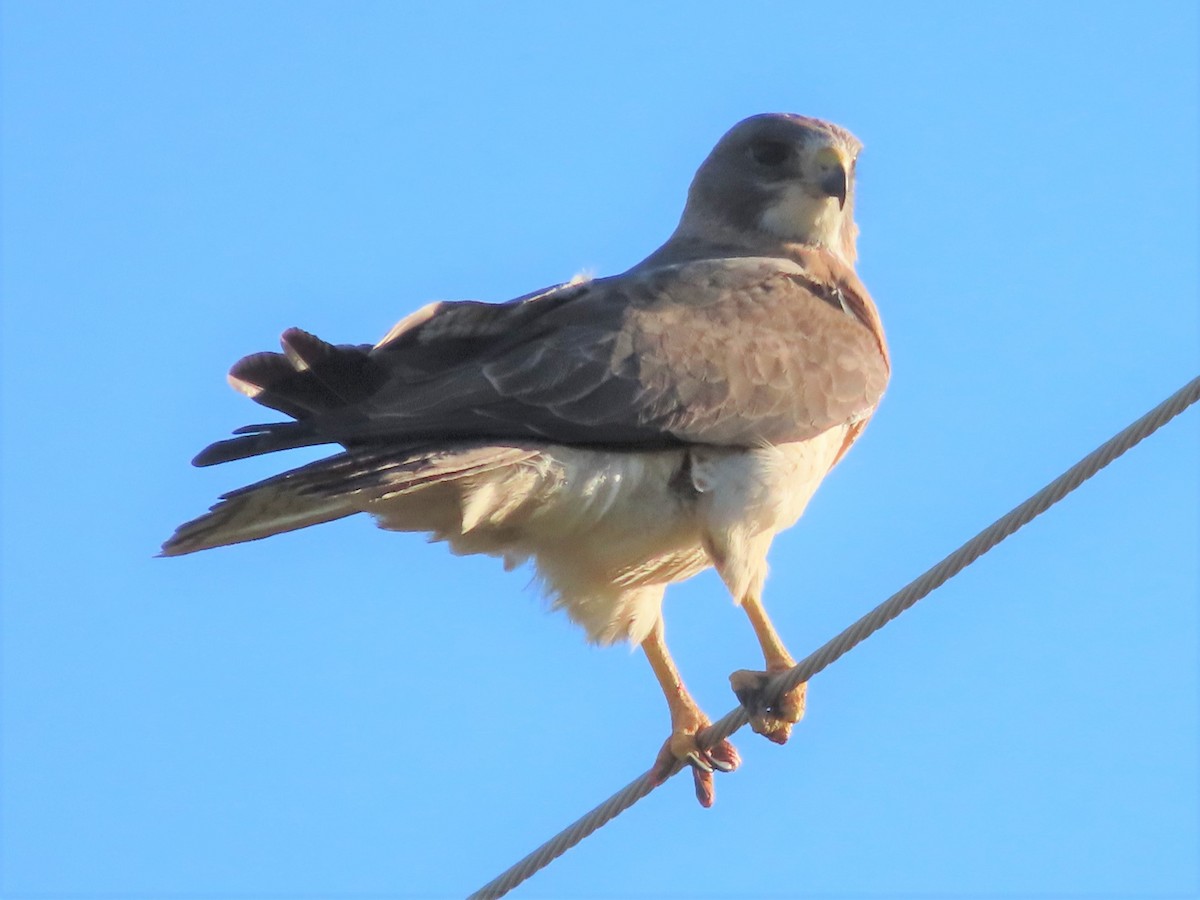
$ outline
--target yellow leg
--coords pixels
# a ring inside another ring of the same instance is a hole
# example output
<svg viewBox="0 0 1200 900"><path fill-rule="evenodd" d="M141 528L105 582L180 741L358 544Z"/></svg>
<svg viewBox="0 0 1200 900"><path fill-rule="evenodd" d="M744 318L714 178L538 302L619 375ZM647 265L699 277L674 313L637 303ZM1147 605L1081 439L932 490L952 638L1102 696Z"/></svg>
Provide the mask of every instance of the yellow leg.
<svg viewBox="0 0 1200 900"><path fill-rule="evenodd" d="M769 618L759 598L753 594L743 598L742 607L750 621L762 650L765 662L769 671L779 671L795 666L795 661L787 650Z"/></svg>
<svg viewBox="0 0 1200 900"><path fill-rule="evenodd" d="M755 595L749 595L743 599L742 606L751 623L763 653L767 671L740 670L730 676L731 686L750 716L751 727L758 733L777 743L787 743L792 727L803 717L806 700L806 684L802 684L784 694L774 706L765 704L762 693L770 676L795 666L795 661L786 648L770 620L760 599Z"/></svg>
<svg viewBox="0 0 1200 900"><path fill-rule="evenodd" d="M666 646L661 616L641 646L665 696L670 714L672 733L660 752L652 770L662 779L672 771L677 760L692 766L697 798L704 807L711 806L714 798L713 771L731 772L741 762L737 752L729 741L722 741L705 751L699 747L695 736L711 722L693 699L683 683L678 670Z"/></svg>
<svg viewBox="0 0 1200 900"><path fill-rule="evenodd" d="M641 646L665 696L669 709L673 735L694 734L709 724L708 718L699 708L684 685L677 667L666 646L663 623L660 617L648 637L642 642ZM680 752L679 758L684 760L688 754Z"/></svg>

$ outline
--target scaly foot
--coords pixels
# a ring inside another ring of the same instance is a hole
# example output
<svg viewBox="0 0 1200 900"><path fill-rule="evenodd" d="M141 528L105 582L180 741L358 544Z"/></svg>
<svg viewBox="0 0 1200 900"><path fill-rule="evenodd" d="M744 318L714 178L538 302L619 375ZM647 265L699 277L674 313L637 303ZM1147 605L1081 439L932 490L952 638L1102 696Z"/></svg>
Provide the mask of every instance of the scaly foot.
<svg viewBox="0 0 1200 900"><path fill-rule="evenodd" d="M740 670L730 676L731 686L739 701L750 717L750 724L755 732L778 744L785 744L789 738L793 725L800 721L805 711L806 682L783 695L776 704L770 705L765 702L764 691L770 678L782 671L786 671L787 667L779 667L766 671Z"/></svg>
<svg viewBox="0 0 1200 900"><path fill-rule="evenodd" d="M729 741L723 740L706 750L701 748L697 741L697 733L710 723L705 719L697 724L695 730L676 731L664 744L651 770L659 781L667 778L677 760L691 766L696 796L702 806L709 809L713 804L715 796L713 772L717 771L725 773L734 771L740 763L740 755Z"/></svg>

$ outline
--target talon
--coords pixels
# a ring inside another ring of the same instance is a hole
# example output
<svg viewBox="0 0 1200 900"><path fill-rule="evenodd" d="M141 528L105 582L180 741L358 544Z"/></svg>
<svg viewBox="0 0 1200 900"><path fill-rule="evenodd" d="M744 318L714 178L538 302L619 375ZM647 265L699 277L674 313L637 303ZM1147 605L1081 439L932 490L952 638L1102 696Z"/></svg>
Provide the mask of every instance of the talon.
<svg viewBox="0 0 1200 900"><path fill-rule="evenodd" d="M709 764L701 754L699 750L693 750L687 754L685 761L693 767L706 773L712 773L714 770L714 766Z"/></svg>
<svg viewBox="0 0 1200 900"><path fill-rule="evenodd" d="M734 771L741 762L738 752L729 741L723 740L706 750L699 748L695 733L677 732L665 742L651 770L659 784L673 771L677 762L683 762L691 768L697 800L706 808L711 807L715 799L714 772L728 773Z"/></svg>
<svg viewBox="0 0 1200 900"><path fill-rule="evenodd" d="M666 698L670 714L672 733L660 751L650 774L658 784L679 769L680 763L688 765L692 771L696 796L702 807L711 807L714 799L714 771L732 772L740 762L737 752L728 741L720 741L710 748L702 748L697 737L711 724L684 687L677 669L665 646L661 617L641 645Z"/></svg>
<svg viewBox="0 0 1200 900"><path fill-rule="evenodd" d="M739 670L730 676L731 687L749 717L752 730L778 744L785 744L789 739L793 725L802 719L805 709L806 684L802 684L782 695L776 704L766 704L764 692L771 677L778 672L768 671Z"/></svg>
<svg viewBox="0 0 1200 900"><path fill-rule="evenodd" d="M740 756L734 746L729 741L721 741L709 750L709 758L714 768L723 773L733 772L741 763Z"/></svg>

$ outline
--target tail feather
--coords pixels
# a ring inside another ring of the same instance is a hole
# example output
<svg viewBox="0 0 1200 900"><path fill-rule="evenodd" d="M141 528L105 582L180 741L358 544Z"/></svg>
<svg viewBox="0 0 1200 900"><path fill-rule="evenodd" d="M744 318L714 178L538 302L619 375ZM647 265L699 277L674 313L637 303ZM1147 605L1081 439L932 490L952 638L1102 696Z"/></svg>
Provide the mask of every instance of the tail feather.
<svg viewBox="0 0 1200 900"><path fill-rule="evenodd" d="M373 393L387 378L387 373L370 355L371 345L334 345L298 328L289 328L280 338L283 353L261 352L244 357L231 368L228 379L234 388L263 405L299 419L358 402Z"/></svg>
<svg viewBox="0 0 1200 900"><path fill-rule="evenodd" d="M342 518L358 512L405 513L401 505L385 511L371 507L377 500L404 504L427 488L449 485L455 506L462 501L462 483L498 469L525 464L541 453L535 446L494 446L479 443L438 448L422 447L390 448L385 451L354 451L338 454L227 493L205 514L180 526L162 546L161 556L177 556L226 545L250 541ZM449 528L447 516L461 524L461 509L434 506L427 510L418 503L407 512L416 514L407 530L440 532Z"/></svg>
<svg viewBox="0 0 1200 900"><path fill-rule="evenodd" d="M298 421L247 426L234 432L237 437L216 442L202 450L193 460L193 466L207 466L282 450L333 442L337 439L321 432L310 423L321 414L350 407L369 396L387 380L386 370L370 356L371 345L333 345L297 328L289 328L280 338L284 353L264 352L252 354L238 361L230 370L228 380L235 389L262 405L290 416Z"/></svg>
<svg viewBox="0 0 1200 900"><path fill-rule="evenodd" d="M370 493L352 487L354 479L367 479L371 473L378 473L414 455L411 450L375 454L341 453L228 492L205 514L180 526L162 546L161 556L177 556L212 548L254 540L338 519L363 511L372 498Z"/></svg>
<svg viewBox="0 0 1200 900"><path fill-rule="evenodd" d="M304 421L251 426L235 430L237 437L214 442L198 453L192 460L193 466L204 467L282 450L331 443L333 439L318 433Z"/></svg>
<svg viewBox="0 0 1200 900"><path fill-rule="evenodd" d="M307 479L276 478L224 496L209 512L180 526L162 546L160 557L178 556L216 547L251 541L345 517L359 511L351 497L312 493Z"/></svg>

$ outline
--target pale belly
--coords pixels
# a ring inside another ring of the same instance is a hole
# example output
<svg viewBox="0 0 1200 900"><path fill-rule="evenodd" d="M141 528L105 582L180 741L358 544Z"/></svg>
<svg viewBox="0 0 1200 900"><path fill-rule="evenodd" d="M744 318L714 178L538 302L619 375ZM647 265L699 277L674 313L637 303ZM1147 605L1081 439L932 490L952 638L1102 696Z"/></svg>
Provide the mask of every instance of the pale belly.
<svg viewBox="0 0 1200 900"><path fill-rule="evenodd" d="M456 505L458 514L430 526L414 507L422 495L405 498L405 508L380 505L369 509L385 528L431 531L459 554L483 553L504 558L507 569L532 560L549 596L598 642L641 641L656 621L666 585L689 577L714 564L738 603L750 591L760 591L766 574L766 552L775 533L795 523L843 445L844 429L836 429L805 442L749 450L702 447L650 452L611 452L561 446L542 447L534 457L457 482L453 491L443 488L432 506Z"/></svg>

